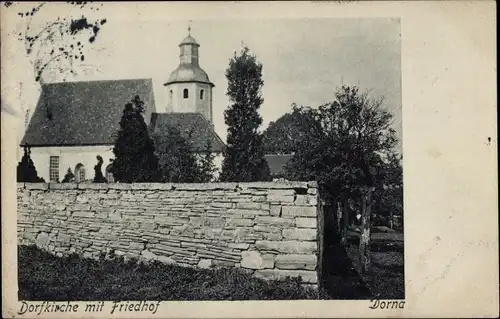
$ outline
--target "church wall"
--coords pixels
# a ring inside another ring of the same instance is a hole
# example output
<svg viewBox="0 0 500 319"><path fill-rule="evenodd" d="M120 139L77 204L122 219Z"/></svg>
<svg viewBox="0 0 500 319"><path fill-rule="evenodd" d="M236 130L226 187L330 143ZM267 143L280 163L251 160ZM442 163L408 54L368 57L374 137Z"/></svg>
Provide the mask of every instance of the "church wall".
<svg viewBox="0 0 500 319"><path fill-rule="evenodd" d="M212 88L210 85L206 84L200 84L202 83L198 84L196 89L195 104L196 112L204 115L208 121L212 123L213 122L212 115L211 105L212 95ZM203 99L200 99L200 95L202 89L204 93Z"/></svg>
<svg viewBox="0 0 500 319"><path fill-rule="evenodd" d="M102 254L122 256L178 264L183 266L205 268L224 266L242 268L259 278L268 279L281 279L287 277L301 277L303 284L317 286L321 279L320 267L322 260L321 252L323 239L322 224L323 215L317 182L258 182L252 183L162 184L140 183L129 184L83 183L17 184L18 217L18 245L34 245L60 256L76 253L84 257L97 258Z"/></svg>
<svg viewBox="0 0 500 319"><path fill-rule="evenodd" d="M196 111L195 98L194 100L196 89L196 83L174 83L170 84L166 87L167 93L168 104L171 108L172 112L181 113L195 113ZM189 96L186 100L183 96L183 91L186 87L189 91ZM169 92L172 91L172 94Z"/></svg>
<svg viewBox="0 0 500 319"><path fill-rule="evenodd" d="M31 147L31 157L37 170L39 177L44 178L47 183L50 179L49 174L50 156L59 156L59 181L62 181L69 167L75 175L75 166L80 163L84 165L86 173L85 179L93 179L94 175L94 166L98 163L96 158L99 154L102 157L104 162L102 168L103 175L105 175L105 167L110 164L110 159L115 157L112 151L113 145L108 145L106 146L75 146L53 147Z"/></svg>
<svg viewBox="0 0 500 319"><path fill-rule="evenodd" d="M167 99L166 110L170 110L177 113L198 113L203 114L211 123L212 119L212 89L210 85L201 83L173 83L166 86L166 91ZM183 91L186 87L189 91L189 96L186 100L183 96ZM203 99L200 99L200 90L204 91Z"/></svg>
<svg viewBox="0 0 500 319"><path fill-rule="evenodd" d="M83 164L86 170L86 179L93 179L94 175L94 167L97 163L97 156L100 155L103 159L102 173L105 177L105 167L110 164L110 159L115 158L112 151L113 146L88 146L44 147L31 147L31 157L37 170L38 176L44 178L45 181L50 182L49 174L50 156L59 156L59 181L62 181L69 167L75 175L75 168L77 164ZM223 153L214 153L214 164L218 171L214 177L217 178L222 167ZM19 147L19 152L22 156L23 149Z"/></svg>

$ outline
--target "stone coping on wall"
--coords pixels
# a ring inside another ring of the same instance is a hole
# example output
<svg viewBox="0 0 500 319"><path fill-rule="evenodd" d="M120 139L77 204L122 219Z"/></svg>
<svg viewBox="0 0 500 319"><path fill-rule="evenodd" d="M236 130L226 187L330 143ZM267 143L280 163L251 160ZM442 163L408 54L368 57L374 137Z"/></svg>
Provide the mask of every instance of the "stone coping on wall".
<svg viewBox="0 0 500 319"><path fill-rule="evenodd" d="M109 189L130 190L180 190L184 191L209 190L265 189L299 189L318 188L317 181L303 182L287 181L289 182L256 182L234 183L17 183L17 188L31 190L49 190L88 189L92 189L105 190Z"/></svg>

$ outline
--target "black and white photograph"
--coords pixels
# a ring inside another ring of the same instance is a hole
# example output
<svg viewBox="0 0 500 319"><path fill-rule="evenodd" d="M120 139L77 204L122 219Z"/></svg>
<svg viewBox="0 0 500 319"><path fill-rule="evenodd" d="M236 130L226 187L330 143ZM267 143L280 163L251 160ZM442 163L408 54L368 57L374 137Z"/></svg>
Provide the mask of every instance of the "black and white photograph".
<svg viewBox="0 0 500 319"><path fill-rule="evenodd" d="M2 118L19 124L8 138L15 141L15 177L16 209L17 295L16 316L60 315L133 315L133 310L161 316L161 303L169 301L287 301L311 300L365 301L366 308L404 311L407 295L405 232L405 208L403 126L402 19L396 15L349 17L317 17L230 19L206 19L184 12L181 19L156 14L148 16L147 4L82 1L54 2L2 2L2 40L9 43L2 50L2 95Z"/></svg>

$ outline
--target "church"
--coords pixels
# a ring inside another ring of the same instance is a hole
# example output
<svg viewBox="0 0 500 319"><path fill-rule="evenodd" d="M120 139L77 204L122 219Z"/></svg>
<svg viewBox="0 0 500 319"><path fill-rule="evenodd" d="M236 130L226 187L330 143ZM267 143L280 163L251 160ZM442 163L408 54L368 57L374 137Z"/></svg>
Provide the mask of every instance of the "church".
<svg viewBox="0 0 500 319"><path fill-rule="evenodd" d="M114 156L113 149L125 105L137 95L145 102L144 120L153 131L159 132L159 128L165 124L175 127L188 138L195 152L202 152L209 139L215 156L215 165L219 170L222 164L222 152L225 145L214 129L212 91L214 87L207 74L199 65L199 45L190 33L180 44L180 59L178 67L172 72L163 86L165 91L166 101L155 101L152 79L130 79L99 81L42 83L40 96L21 143L21 147L28 144L31 148L31 156L39 176L48 181L54 182L61 181L69 168L74 173L76 182L82 182L92 180L94 176L93 168L99 155L104 161L103 170L109 182L114 180L109 168ZM166 113L156 111L155 103L166 103ZM187 132L193 132L188 137Z"/></svg>

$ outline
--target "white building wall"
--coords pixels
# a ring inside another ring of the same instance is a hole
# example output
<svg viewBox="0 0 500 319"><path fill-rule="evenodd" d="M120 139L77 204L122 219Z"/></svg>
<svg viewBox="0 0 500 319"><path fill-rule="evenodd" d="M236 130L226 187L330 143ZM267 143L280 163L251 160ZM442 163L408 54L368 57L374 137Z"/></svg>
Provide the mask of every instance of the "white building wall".
<svg viewBox="0 0 500 319"><path fill-rule="evenodd" d="M202 83L174 83L166 86L166 109L176 113L198 113L202 114L212 123L212 89L211 85ZM183 92L187 88L189 93L188 98L184 98ZM200 97L201 89L205 92L202 100Z"/></svg>
<svg viewBox="0 0 500 319"><path fill-rule="evenodd" d="M113 145L106 146L74 146L52 147L31 147L31 157L38 172L38 176L44 178L46 182L50 181L49 171L50 159L51 156L59 156L59 181L62 181L69 167L75 175L75 168L77 164L83 164L86 172L85 180L92 180L94 177L94 167L97 163L97 156L100 155L103 159L102 173L105 177L105 169L110 163L110 159L114 158L114 155L112 151Z"/></svg>
<svg viewBox="0 0 500 319"><path fill-rule="evenodd" d="M38 172L38 176L44 178L46 182L50 182L49 168L51 156L59 156L59 181L61 182L68 169L71 168L72 172L76 175L75 169L78 164L83 164L86 172L86 180L93 180L94 176L94 167L97 163L97 156L100 155L103 159L102 174L106 176L105 168L111 163L110 160L115 157L112 151L113 146L76 146L54 147L31 147L31 157ZM214 177L216 178L219 176L222 166L223 157L222 153L215 153L214 162L217 171Z"/></svg>
<svg viewBox="0 0 500 319"><path fill-rule="evenodd" d="M196 90L196 83L174 83L166 86L167 96L167 109L171 109L174 113L192 113L196 112L196 106L194 97ZM183 94L183 89L188 89L189 93L189 97L184 99Z"/></svg>
<svg viewBox="0 0 500 319"><path fill-rule="evenodd" d="M212 87L208 84L198 83L196 89L195 103L196 105L196 112L203 114L208 121L212 123L213 122L212 117L213 116L212 111L211 103L212 99ZM203 95L203 99L200 98L201 90L205 93Z"/></svg>

